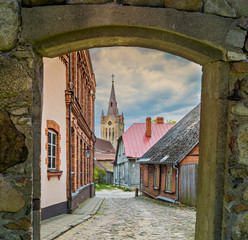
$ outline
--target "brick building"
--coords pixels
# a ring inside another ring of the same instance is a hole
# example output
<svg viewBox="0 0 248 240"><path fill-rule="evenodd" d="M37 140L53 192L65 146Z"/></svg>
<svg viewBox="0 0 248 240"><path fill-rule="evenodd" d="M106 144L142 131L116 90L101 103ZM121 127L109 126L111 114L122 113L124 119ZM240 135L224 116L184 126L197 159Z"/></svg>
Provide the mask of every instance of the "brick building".
<svg viewBox="0 0 248 240"><path fill-rule="evenodd" d="M196 204L196 195L198 171L199 151L199 138L200 116L200 104L199 104L172 128L151 148L143 155L139 161L140 163L140 184L142 192L154 198L175 203L180 202L188 205L195 206Z"/></svg>
<svg viewBox="0 0 248 240"><path fill-rule="evenodd" d="M79 204L88 198L94 196L93 167L93 151L95 139L94 130L94 107L96 84L90 57L88 50L83 50L51 59L44 58L44 87L43 92L44 96L43 103L41 153L42 162L41 167L41 197L42 219L44 219L75 210Z"/></svg>

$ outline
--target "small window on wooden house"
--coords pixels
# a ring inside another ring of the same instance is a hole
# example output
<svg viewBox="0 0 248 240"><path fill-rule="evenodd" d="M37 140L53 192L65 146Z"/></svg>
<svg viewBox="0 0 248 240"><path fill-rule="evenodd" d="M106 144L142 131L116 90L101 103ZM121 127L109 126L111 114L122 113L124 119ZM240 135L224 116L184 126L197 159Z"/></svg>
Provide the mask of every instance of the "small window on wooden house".
<svg viewBox="0 0 248 240"><path fill-rule="evenodd" d="M153 187L157 189L158 187L158 169L155 165L154 170L154 186Z"/></svg>
<svg viewBox="0 0 248 240"><path fill-rule="evenodd" d="M167 166L166 169L166 188L165 190L169 192L172 192L172 166Z"/></svg>
<svg viewBox="0 0 248 240"><path fill-rule="evenodd" d="M149 165L146 165L144 171L145 184L148 188L149 186Z"/></svg>

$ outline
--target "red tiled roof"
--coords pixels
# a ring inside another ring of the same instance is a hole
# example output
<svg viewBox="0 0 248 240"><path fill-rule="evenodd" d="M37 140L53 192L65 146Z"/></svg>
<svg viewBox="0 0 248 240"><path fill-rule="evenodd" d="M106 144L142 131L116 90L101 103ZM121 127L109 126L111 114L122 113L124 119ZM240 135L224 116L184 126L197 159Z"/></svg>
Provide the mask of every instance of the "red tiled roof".
<svg viewBox="0 0 248 240"><path fill-rule="evenodd" d="M115 158L115 154L113 153L103 153L95 152L95 156L96 160L114 160Z"/></svg>
<svg viewBox="0 0 248 240"><path fill-rule="evenodd" d="M111 143L110 141L105 140L98 138L96 138L95 149L97 151L105 152L110 153L115 153L115 149Z"/></svg>
<svg viewBox="0 0 248 240"><path fill-rule="evenodd" d="M135 123L131 125L131 126L122 136L125 152L127 158L139 158L146 152L171 128L176 124L164 123L166 124L158 124L152 123L151 128L152 129L151 133L151 137L147 137L145 133L146 131L146 123Z"/></svg>

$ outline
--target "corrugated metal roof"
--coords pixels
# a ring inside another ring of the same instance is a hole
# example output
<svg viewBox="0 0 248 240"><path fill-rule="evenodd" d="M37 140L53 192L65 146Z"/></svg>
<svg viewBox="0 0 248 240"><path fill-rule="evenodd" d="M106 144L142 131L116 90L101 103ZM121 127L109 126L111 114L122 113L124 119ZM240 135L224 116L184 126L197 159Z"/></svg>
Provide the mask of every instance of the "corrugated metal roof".
<svg viewBox="0 0 248 240"><path fill-rule="evenodd" d="M148 161L143 161L146 163L166 164L171 163L178 163L196 146L199 141L200 116L200 104L199 104L173 127L151 148L142 156L141 163L143 159L151 159Z"/></svg>
<svg viewBox="0 0 248 240"><path fill-rule="evenodd" d="M122 137L124 145L125 153L127 158L139 158L158 141L167 131L175 125L176 124L171 124L167 123L163 124L158 124L152 123L151 126L151 137L147 137L145 133L146 133L146 123L135 123L131 125L131 126L126 132L122 134Z"/></svg>

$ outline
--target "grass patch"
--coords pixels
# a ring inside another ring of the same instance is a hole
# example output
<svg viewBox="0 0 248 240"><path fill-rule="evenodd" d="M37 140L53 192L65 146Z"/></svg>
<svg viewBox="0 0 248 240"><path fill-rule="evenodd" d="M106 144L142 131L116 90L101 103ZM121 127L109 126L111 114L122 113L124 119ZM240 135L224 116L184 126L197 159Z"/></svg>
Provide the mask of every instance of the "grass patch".
<svg viewBox="0 0 248 240"><path fill-rule="evenodd" d="M125 192L130 192L129 188L125 188L124 191Z"/></svg>
<svg viewBox="0 0 248 240"><path fill-rule="evenodd" d="M117 189L123 189L120 187L108 184L95 184L95 189L96 191L100 191L104 189L107 190L111 190L119 188Z"/></svg>

